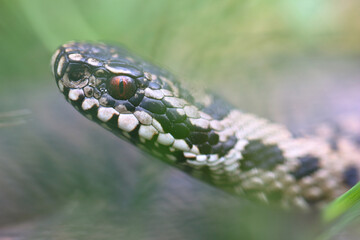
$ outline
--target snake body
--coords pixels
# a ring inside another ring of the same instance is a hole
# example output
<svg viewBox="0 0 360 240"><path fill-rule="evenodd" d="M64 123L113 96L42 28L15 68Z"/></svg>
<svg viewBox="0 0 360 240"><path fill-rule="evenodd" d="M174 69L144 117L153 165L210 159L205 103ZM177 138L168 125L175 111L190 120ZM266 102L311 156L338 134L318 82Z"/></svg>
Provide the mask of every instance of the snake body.
<svg viewBox="0 0 360 240"><path fill-rule="evenodd" d="M134 144L145 151L195 177L233 194L286 208L294 208L307 209L311 206L319 206L338 196L358 181L360 156L357 145L345 139L342 144L330 144L332 137L325 138L317 136L296 138L284 126L272 123L267 120L239 110L217 96L206 95L200 100L185 89L181 85L172 74L132 54L120 47L98 43L72 42L63 45L57 49L52 58L52 69L58 87L68 102L87 118L96 122L118 136Z"/></svg>

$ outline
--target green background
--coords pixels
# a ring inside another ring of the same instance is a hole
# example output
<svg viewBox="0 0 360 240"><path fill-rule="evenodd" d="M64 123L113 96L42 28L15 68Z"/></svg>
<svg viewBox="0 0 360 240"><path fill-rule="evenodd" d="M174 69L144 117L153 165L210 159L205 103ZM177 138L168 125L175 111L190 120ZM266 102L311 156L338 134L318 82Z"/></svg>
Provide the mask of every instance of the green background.
<svg viewBox="0 0 360 240"><path fill-rule="evenodd" d="M87 40L120 43L139 55L169 69L182 79L185 84L215 91L238 107L287 124L293 129L305 128L324 119L332 118L345 112L359 111L360 69L360 2L353 0L341 1L309 0L262 0L234 1L189 0L175 1L164 0L90 1L0 0L0 236L28 239L300 239L311 239L324 230L316 215L305 215L280 212L236 199L197 181L147 156L79 116L63 99L52 78L49 64L51 55L59 45L71 40ZM348 239L357 239L355 235L347 234Z"/></svg>
<svg viewBox="0 0 360 240"><path fill-rule="evenodd" d="M39 81L44 81L49 72L44 69L51 54L59 45L71 40L98 40L122 43L139 54L167 66L176 72L187 78L206 79L212 81L220 77L233 77L244 69L263 70L274 61L281 62L282 58L307 56L326 57L359 57L360 24L358 11L360 4L356 1L347 1L341 2L320 0L236 1L232 0L218 1L201 0L195 1L170 1L164 0L148 1L144 0L126 1L90 1L82 0L48 1L34 0L2 1L0 11L1 20L0 25L1 34L0 43L1 56L0 61L2 82L7 78L21 77L19 81L26 81L26 77L39 75Z"/></svg>

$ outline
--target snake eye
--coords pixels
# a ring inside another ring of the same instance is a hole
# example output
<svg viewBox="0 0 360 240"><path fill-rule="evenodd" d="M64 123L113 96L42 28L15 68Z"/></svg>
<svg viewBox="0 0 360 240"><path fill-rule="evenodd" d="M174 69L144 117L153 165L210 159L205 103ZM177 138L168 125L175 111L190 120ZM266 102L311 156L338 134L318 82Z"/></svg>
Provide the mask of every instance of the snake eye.
<svg viewBox="0 0 360 240"><path fill-rule="evenodd" d="M68 74L69 80L74 81L78 81L82 79L84 77L85 73L86 70L84 66L80 64L72 64L69 69L69 73Z"/></svg>
<svg viewBox="0 0 360 240"><path fill-rule="evenodd" d="M128 99L133 96L136 90L136 85L135 81L131 77L125 76L115 76L110 80L109 89L109 94L116 99L122 99L120 100Z"/></svg>

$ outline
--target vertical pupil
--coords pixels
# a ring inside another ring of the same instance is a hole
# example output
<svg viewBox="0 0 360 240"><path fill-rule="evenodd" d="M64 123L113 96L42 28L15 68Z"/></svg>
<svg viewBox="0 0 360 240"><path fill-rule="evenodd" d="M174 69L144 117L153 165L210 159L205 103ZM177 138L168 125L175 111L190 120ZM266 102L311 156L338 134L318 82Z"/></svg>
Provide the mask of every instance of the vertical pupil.
<svg viewBox="0 0 360 240"><path fill-rule="evenodd" d="M119 85L119 91L120 95L123 95L124 94L125 82L122 80L120 80Z"/></svg>

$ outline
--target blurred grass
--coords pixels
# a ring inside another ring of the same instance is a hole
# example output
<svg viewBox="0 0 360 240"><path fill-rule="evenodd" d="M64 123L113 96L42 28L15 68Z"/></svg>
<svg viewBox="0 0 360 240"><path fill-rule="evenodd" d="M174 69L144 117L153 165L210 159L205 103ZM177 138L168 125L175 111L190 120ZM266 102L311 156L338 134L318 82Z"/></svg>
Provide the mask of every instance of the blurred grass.
<svg viewBox="0 0 360 240"><path fill-rule="evenodd" d="M325 104L310 100L308 92L337 92L340 86L357 89L344 80L352 79L342 72L356 75L360 56L360 2L355 0L341 2L320 0L237 1L193 0L172 1L164 0L123 0L119 1L75 0L54 1L38 0L0 0L0 115L19 109L28 109L33 113L26 117L26 124L0 128L0 225L10 225L28 220L32 227L25 231L29 239L110 239L114 236L122 236L127 239L222 239L290 239L313 239L322 227L317 216L290 215L259 207L244 200L240 202L138 153L135 148L119 141L90 122L86 122L61 100L51 76L49 64L50 56L57 46L71 40L95 40L121 43L140 55L166 66L186 81L217 89L219 93L248 110L261 105L262 113L280 115L289 114L287 108L272 103L286 102L295 113L306 111L308 106L296 104L306 98L309 105L314 105L318 114ZM340 220L340 225L322 235L324 240L334 238L357 219ZM331 87L313 84L331 77L340 83ZM286 69L285 79L277 76L278 69ZM280 90L276 86L287 83L293 87ZM318 59L326 59L331 64L320 65ZM13 236L19 236L19 229L15 228ZM345 67L336 68L344 60ZM307 84L302 89L298 82ZM300 118L296 113L293 123ZM305 72L304 68L315 72ZM11 123L8 117L5 124Z"/></svg>
<svg viewBox="0 0 360 240"><path fill-rule="evenodd" d="M1 55L0 62L2 79L17 76L25 77L29 75L44 76L48 74L44 68L52 51L59 45L70 40L102 40L120 42L144 56L165 64L186 78L190 77L210 81L219 77L230 77L234 74L232 69L240 67L245 70L250 66L257 67L256 63L262 67L268 59L304 55L337 55L359 56L360 48L358 41L360 37L360 28L358 11L360 4L356 1L347 1L340 4L336 1L312 0L299 1L291 0L267 1L237 1L233 0L217 1L200 0L195 2L190 0L170 2L166 0L104 1L66 0L61 2L37 0L0 0L0 45ZM23 78L16 81L27 81ZM38 81L44 81L43 77Z"/></svg>
<svg viewBox="0 0 360 240"><path fill-rule="evenodd" d="M326 227L322 234L320 234L315 240L324 240L333 239L337 236L341 236L344 239L357 239L359 234L353 233L356 236L351 236L351 232L346 230L352 228L357 229L359 224L360 210L360 201L354 201L350 204L348 203L352 200L350 195L350 201L346 199L349 195L354 194L355 189L354 192L346 193L338 199L332 203L325 210L325 220L327 223ZM329 222L331 219L332 223ZM350 236L345 236L349 234Z"/></svg>
<svg viewBox="0 0 360 240"><path fill-rule="evenodd" d="M324 209L323 214L323 218L325 222L330 222L349 211L353 211L352 209L355 205L359 203L360 205L360 183L358 183L352 188L337 199ZM360 216L360 214L358 211L357 215Z"/></svg>

